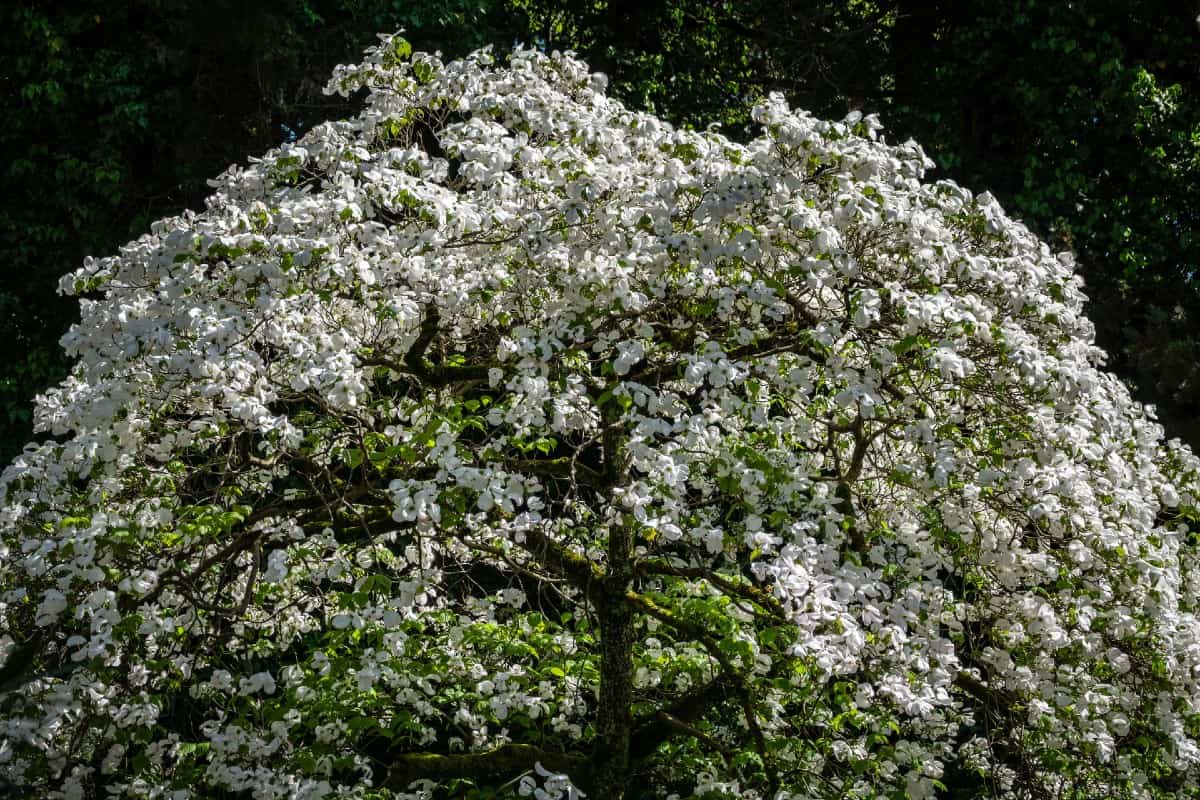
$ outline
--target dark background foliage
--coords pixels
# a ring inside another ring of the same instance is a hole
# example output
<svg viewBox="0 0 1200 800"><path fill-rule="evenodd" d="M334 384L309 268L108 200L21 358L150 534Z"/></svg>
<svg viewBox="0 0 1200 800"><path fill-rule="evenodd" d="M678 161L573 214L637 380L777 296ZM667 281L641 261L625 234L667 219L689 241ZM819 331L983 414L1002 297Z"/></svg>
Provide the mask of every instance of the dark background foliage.
<svg viewBox="0 0 1200 800"><path fill-rule="evenodd" d="M1169 433L1200 445L1200 45L1196 3L1179 0L827 0L292 0L255 4L225 0L60 1L24 2L0 8L0 83L7 117L0 129L0 343L0 461L8 461L30 438L31 396L64 375L68 365L56 342L75 316L75 302L56 297L57 278L90 254L107 255L167 214L202 205L210 176L349 109L320 91L333 64L355 59L377 31L404 30L416 47L457 56L490 42L502 50L519 41L550 49L573 49L612 78L613 91L631 104L683 124L702 126L717 120L731 136L747 136L749 102L769 91L783 91L795 105L835 118L852 109L881 113L891 139L917 138L939 165L936 174L997 195L1008 210L1056 245L1076 251L1092 302L1089 310L1112 367L1144 401L1156 404Z"/></svg>

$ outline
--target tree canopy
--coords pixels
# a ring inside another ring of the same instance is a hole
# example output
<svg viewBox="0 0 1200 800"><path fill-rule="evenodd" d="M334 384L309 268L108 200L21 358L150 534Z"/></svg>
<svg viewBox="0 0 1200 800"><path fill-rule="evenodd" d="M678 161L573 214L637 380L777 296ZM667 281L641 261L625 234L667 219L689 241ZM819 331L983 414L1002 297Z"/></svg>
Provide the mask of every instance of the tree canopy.
<svg viewBox="0 0 1200 800"><path fill-rule="evenodd" d="M751 111L760 133L745 143L677 127L606 96L604 79L573 58L520 49L500 59L486 50L450 64L388 36L357 65L336 70L331 90L365 95L357 115L321 125L218 178L203 210L161 220L114 256L89 260L62 285L80 298L82 320L64 340L75 367L35 410L44 441L23 451L0 480L0 775L15 797L259 798L606 797L1195 797L1200 779L1200 658L1195 531L1200 464L1103 370L1073 264L1007 215L993 196L923 179L931 163L916 143L888 144L871 115L826 123L771 96Z"/></svg>
<svg viewBox="0 0 1200 800"><path fill-rule="evenodd" d="M18 354L0 362L0 462L12 458L30 438L29 399L68 372L57 342L74 317L74 305L54 297L56 279L86 256L110 252L157 218L202 204L207 178L249 152L261 152L327 119L345 116L353 104L322 97L318 91L333 64L353 58L376 31L404 29L422 48L456 57L490 42L507 51L515 41L577 53L610 76L616 97L677 124L723 123L726 134L743 141L754 132L747 113L754 100L782 90L794 105L833 118L853 109L880 113L891 138L920 140L944 177L995 195L1037 234L1077 254L1100 344L1109 352L1109 365L1159 417L1171 434L1200 445L1200 348L1195 185L1200 185L1200 31L1187 4L1173 0L1040 2L1033 0L881 0L837 2L822 0L641 0L286 0L265 5L213 0L142 0L114 5L93 0L60 0L54 3L9 3L0 9L0 82L10 115L0 138L7 195L0 199L0 334Z"/></svg>

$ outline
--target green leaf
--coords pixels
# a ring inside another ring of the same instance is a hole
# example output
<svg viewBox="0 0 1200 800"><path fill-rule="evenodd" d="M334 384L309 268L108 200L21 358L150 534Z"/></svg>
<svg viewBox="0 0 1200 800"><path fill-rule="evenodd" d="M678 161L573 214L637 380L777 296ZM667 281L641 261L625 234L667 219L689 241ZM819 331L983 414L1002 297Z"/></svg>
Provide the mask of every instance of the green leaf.
<svg viewBox="0 0 1200 800"><path fill-rule="evenodd" d="M433 67L429 64L422 61L414 62L412 67L414 76L419 84L423 85L428 83L433 78Z"/></svg>

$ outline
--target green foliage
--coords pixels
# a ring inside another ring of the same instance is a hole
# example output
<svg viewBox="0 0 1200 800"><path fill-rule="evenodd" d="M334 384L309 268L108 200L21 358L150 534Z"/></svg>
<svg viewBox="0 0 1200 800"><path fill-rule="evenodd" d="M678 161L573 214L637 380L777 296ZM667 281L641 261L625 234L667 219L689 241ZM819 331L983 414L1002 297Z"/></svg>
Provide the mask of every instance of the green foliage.
<svg viewBox="0 0 1200 800"><path fill-rule="evenodd" d="M1200 287L1195 274L1200 208L1194 189L1200 182L1200 32L1184 4L1156 0L1134 4L1095 0L1066 4L1013 0L989 3L916 3L895 32L896 82L892 96L882 98L886 122L921 141L948 175L972 188L992 190L1012 213L1057 244L1076 251L1092 302L1088 313L1097 326L1099 343L1109 351L1111 367L1131 385L1140 399L1157 404L1170 434L1200 443Z"/></svg>
<svg viewBox="0 0 1200 800"><path fill-rule="evenodd" d="M733 135L749 133L748 102L776 89L797 100L796 104L822 116L841 116L847 105L877 95L885 78L887 34L895 13L891 2L816 0L811 2L656 0L510 0L511 6L527 15L533 42L549 49L576 49L592 67L611 76L614 93L633 105L701 129L715 120Z"/></svg>

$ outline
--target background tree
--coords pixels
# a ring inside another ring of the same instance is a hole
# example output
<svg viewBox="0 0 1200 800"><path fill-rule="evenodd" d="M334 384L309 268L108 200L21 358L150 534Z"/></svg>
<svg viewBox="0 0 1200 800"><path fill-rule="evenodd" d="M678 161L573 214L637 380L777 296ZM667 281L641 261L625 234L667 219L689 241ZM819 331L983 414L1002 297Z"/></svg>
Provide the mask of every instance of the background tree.
<svg viewBox="0 0 1200 800"><path fill-rule="evenodd" d="M898 133L914 135L928 147L944 173L970 185L994 190L1014 214L1078 254L1100 343L1110 354L1112 367L1133 386L1139 399L1156 404L1170 432L1196 443L1200 441L1200 286L1196 272L1200 242L1200 202L1193 188L1200 184L1200 39L1195 4L1171 2L1128 3L1102 0L1068 3L915 3L902 11L894 31L895 89L885 113Z"/></svg>

